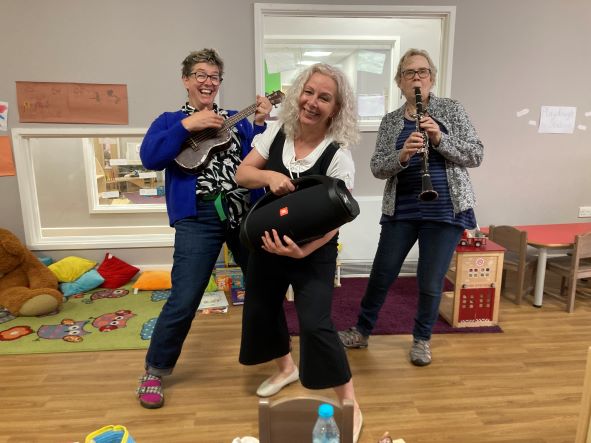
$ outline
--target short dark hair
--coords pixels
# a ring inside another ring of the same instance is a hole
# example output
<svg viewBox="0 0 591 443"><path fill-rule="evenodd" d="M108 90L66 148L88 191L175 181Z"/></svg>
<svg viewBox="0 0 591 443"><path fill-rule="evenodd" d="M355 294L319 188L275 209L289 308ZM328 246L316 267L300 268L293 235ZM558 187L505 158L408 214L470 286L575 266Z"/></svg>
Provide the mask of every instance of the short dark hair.
<svg viewBox="0 0 591 443"><path fill-rule="evenodd" d="M224 65L223 61L219 55L214 49L205 48L198 51L193 51L183 60L182 65L182 77L189 77L191 73L193 68L196 64L204 62L210 64L215 65L219 68L219 72L220 76L223 76Z"/></svg>

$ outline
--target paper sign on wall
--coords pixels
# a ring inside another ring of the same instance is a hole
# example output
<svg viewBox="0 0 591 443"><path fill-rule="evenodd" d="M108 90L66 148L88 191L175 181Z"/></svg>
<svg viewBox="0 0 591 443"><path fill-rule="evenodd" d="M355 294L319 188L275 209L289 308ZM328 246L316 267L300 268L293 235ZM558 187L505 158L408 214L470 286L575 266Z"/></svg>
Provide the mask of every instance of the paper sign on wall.
<svg viewBox="0 0 591 443"><path fill-rule="evenodd" d="M121 124L128 124L128 107L127 86L123 84L59 83L55 82L30 82L16 81L19 122L66 123Z"/></svg>
<svg viewBox="0 0 591 443"><path fill-rule="evenodd" d="M8 109L8 103L4 101L0 101L0 131L7 131Z"/></svg>
<svg viewBox="0 0 591 443"><path fill-rule="evenodd" d="M540 122L538 132L541 133L573 133L574 131L576 115L576 107L541 106Z"/></svg>
<svg viewBox="0 0 591 443"><path fill-rule="evenodd" d="M8 136L0 136L0 176L12 176L16 175L15 168L13 160L12 151L9 138Z"/></svg>

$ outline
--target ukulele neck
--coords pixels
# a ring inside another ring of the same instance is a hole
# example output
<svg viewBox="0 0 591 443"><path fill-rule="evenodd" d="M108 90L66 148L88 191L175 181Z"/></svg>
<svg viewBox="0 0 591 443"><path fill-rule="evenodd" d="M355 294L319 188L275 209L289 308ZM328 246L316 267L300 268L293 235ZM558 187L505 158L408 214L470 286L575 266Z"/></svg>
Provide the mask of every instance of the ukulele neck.
<svg viewBox="0 0 591 443"><path fill-rule="evenodd" d="M254 104L233 115L225 120L222 126L222 130L226 130L231 128L239 122L239 121L255 112L256 108L256 104Z"/></svg>

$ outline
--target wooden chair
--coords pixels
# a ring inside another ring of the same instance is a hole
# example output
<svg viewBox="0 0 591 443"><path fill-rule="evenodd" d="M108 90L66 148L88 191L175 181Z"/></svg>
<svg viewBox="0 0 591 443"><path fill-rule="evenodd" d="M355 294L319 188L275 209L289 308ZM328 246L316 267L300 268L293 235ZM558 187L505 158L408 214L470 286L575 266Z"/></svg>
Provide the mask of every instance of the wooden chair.
<svg viewBox="0 0 591 443"><path fill-rule="evenodd" d="M117 184L116 176L115 172L113 168L109 166L103 169L106 180L106 185L107 191L114 191L119 189L118 182Z"/></svg>
<svg viewBox="0 0 591 443"><path fill-rule="evenodd" d="M316 396L302 396L293 398L285 398L272 401L266 397L259 400L259 437L260 443L299 443L311 441L313 428L318 416L318 407L323 403L328 403L334 406L334 417L340 431L341 443L353 443L353 435L354 406L352 400L346 400L342 407L336 402L327 398Z"/></svg>
<svg viewBox="0 0 591 443"><path fill-rule="evenodd" d="M495 226L491 225L489 228L489 233L488 237L494 242L506 248L503 264L503 273L501 294L506 296L511 293L507 288L507 273L513 273L516 277L512 285L514 289L513 300L516 304L520 304L524 296L533 290L535 283L535 274L537 263L537 257L527 253L527 233L509 225Z"/></svg>
<svg viewBox="0 0 591 443"><path fill-rule="evenodd" d="M581 411L579 415L579 420L576 434L575 443L587 443L591 442L591 346L588 350L586 367L581 406Z"/></svg>
<svg viewBox="0 0 591 443"><path fill-rule="evenodd" d="M561 288L561 295L566 296L566 310L570 313L574 312L575 295L577 291L577 281L583 279L591 277L591 238L591 232L575 236L576 237L574 250L570 256L551 258L547 260L547 270L555 273L562 277Z"/></svg>

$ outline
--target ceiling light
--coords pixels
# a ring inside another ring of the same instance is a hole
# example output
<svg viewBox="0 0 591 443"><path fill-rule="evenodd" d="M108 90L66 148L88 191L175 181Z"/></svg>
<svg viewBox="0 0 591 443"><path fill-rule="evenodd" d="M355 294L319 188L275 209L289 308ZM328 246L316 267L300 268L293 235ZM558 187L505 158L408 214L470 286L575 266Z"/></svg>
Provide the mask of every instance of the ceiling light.
<svg viewBox="0 0 591 443"><path fill-rule="evenodd" d="M297 63L300 65L309 66L320 62L312 60L311 60L303 60Z"/></svg>
<svg viewBox="0 0 591 443"><path fill-rule="evenodd" d="M328 56L332 54L332 52L324 51L307 51L302 55L306 56L317 57L323 57Z"/></svg>

